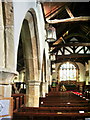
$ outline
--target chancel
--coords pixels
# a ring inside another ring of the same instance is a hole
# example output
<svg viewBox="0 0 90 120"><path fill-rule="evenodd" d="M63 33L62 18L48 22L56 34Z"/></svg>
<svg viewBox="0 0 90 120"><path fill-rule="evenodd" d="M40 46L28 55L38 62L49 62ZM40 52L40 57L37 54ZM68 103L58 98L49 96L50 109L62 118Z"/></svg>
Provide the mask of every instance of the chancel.
<svg viewBox="0 0 90 120"><path fill-rule="evenodd" d="M7 1L0 1L0 120L6 119L19 120L62 120L90 120L90 1L80 2L63 2L55 0L33 0L32 2L28 0L19 1L13 0Z"/></svg>

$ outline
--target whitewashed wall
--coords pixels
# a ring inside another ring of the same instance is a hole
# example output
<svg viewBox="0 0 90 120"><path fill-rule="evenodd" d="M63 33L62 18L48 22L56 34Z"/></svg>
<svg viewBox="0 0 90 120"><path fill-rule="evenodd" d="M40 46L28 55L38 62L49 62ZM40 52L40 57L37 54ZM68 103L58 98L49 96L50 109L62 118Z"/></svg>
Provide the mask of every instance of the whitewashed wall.
<svg viewBox="0 0 90 120"><path fill-rule="evenodd" d="M85 66L83 64L79 63L77 63L77 64L79 68L79 74L80 72L79 78L80 83L81 82L85 81Z"/></svg>

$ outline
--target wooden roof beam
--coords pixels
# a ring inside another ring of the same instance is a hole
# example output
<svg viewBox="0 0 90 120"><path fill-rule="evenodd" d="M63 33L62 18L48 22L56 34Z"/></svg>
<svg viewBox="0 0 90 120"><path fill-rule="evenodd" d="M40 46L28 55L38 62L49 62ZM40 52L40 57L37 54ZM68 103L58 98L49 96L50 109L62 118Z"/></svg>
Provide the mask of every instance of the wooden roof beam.
<svg viewBox="0 0 90 120"><path fill-rule="evenodd" d="M53 13L47 17L46 16L46 20L48 20L55 16L61 11L61 7L59 7L53 12L55 13Z"/></svg>
<svg viewBox="0 0 90 120"><path fill-rule="evenodd" d="M57 41L53 43L53 45L57 45L61 43L63 41L65 44L65 39L64 41L63 37L60 37Z"/></svg>
<svg viewBox="0 0 90 120"><path fill-rule="evenodd" d="M51 51L49 52L53 53L57 52L61 47L66 47L69 46L67 47L74 46L79 46L77 47L82 46L87 46L85 47L90 46L90 43L64 43L66 44L53 45L49 47L56 47Z"/></svg>
<svg viewBox="0 0 90 120"><path fill-rule="evenodd" d="M75 18L74 17L72 13L68 7L69 6L65 6L65 8L68 14L71 18Z"/></svg>
<svg viewBox="0 0 90 120"><path fill-rule="evenodd" d="M60 49L60 47L73 46L90 46L90 43L66 43L64 44L53 45L50 47L59 47Z"/></svg>
<svg viewBox="0 0 90 120"><path fill-rule="evenodd" d="M72 22L85 21L90 21L90 16L80 16L78 17L71 18L61 19L60 20L58 19L50 20L46 19L46 21L50 24L65 23L66 22Z"/></svg>
<svg viewBox="0 0 90 120"><path fill-rule="evenodd" d="M75 62L79 62L85 65L85 61L86 62L90 59L88 58L81 58L83 59L79 58L78 59L72 58L66 58L64 59L60 59L52 61L52 63L57 63L70 61Z"/></svg>
<svg viewBox="0 0 90 120"><path fill-rule="evenodd" d="M90 54L72 54L68 55L57 55L57 59L56 57L57 61L58 59L71 58L89 58L90 56Z"/></svg>

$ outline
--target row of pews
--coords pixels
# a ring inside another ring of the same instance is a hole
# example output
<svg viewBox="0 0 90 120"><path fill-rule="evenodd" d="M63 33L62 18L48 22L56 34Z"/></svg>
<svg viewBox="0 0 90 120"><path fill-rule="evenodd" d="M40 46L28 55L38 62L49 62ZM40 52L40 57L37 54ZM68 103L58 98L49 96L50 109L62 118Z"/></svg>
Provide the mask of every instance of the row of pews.
<svg viewBox="0 0 90 120"><path fill-rule="evenodd" d="M50 107L54 107L54 106L59 107L63 107L66 106L64 107L72 106L70 107L79 106L88 106L89 102L89 100L87 99L81 99L81 94L80 96L76 95L72 92L68 91L70 92L53 92L52 94L52 92L48 94L46 98L40 98L40 106L46 107L46 106Z"/></svg>
<svg viewBox="0 0 90 120"><path fill-rule="evenodd" d="M13 120L43 120L41 119L46 120L67 120L65 119L70 120L86 120L90 119L90 103L89 99L87 99L81 94L77 92L68 91L62 92L56 92L52 91L48 93L45 98L40 97L40 101L39 106L41 107L27 107L23 106L19 107L18 111L15 111L14 113Z"/></svg>

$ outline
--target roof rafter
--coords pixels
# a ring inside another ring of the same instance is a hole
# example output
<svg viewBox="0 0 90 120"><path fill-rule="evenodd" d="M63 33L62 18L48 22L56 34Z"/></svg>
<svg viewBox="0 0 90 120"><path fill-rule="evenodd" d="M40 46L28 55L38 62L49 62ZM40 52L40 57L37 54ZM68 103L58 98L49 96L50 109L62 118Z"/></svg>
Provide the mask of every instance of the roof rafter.
<svg viewBox="0 0 90 120"><path fill-rule="evenodd" d="M65 6L65 8L67 12L71 18L75 18L74 17L68 6Z"/></svg>
<svg viewBox="0 0 90 120"><path fill-rule="evenodd" d="M87 54L72 54L70 55L57 55L56 59L59 60L57 59L69 58L85 58L90 57L90 54L86 55Z"/></svg>
<svg viewBox="0 0 90 120"><path fill-rule="evenodd" d="M63 44L53 45L50 47L56 47L57 48L69 46L69 47L72 46L90 46L90 43L67 43Z"/></svg>
<svg viewBox="0 0 90 120"><path fill-rule="evenodd" d="M90 16L80 16L78 17L71 18L61 19L60 20L58 19L50 20L46 19L46 21L50 24L54 24L67 22L72 22L85 21L90 21Z"/></svg>

